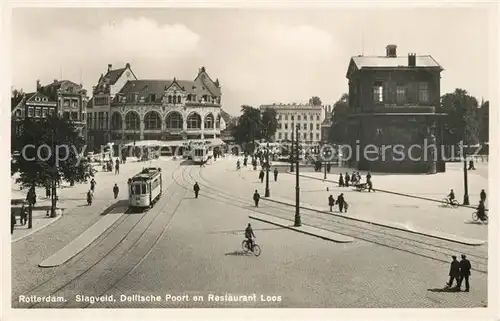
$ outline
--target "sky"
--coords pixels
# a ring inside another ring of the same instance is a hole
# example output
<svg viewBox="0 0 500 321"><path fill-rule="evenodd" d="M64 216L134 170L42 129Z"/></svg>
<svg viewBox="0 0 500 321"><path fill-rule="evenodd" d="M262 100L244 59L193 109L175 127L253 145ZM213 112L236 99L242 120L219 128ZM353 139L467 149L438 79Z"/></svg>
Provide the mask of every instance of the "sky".
<svg viewBox="0 0 500 321"><path fill-rule="evenodd" d="M12 13L12 85L27 92L35 91L37 78L43 85L62 78L83 84L90 94L101 73L106 73L108 63L119 69L129 62L138 79L173 79L194 80L200 67L204 66L212 79L218 78L222 88L222 108L234 116L239 114L241 105L258 106L262 104L305 102L312 96L319 96L324 104L333 104L344 92L348 92L346 73L350 57L358 55L385 55L386 44L397 44L398 55L406 56L410 52L433 56L444 68L441 81L441 93L451 92L456 88L463 88L480 100L488 98L489 28L489 18L487 7L471 8L374 8L370 9L326 8L291 9L287 8L236 9L224 8L144 8L140 9L106 8L15 8Z"/></svg>

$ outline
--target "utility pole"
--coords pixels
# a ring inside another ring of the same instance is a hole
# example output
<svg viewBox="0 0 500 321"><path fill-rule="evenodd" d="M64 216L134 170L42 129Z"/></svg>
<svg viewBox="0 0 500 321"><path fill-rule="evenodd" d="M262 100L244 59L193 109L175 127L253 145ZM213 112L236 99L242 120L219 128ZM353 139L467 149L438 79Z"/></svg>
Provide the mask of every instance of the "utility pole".
<svg viewBox="0 0 500 321"><path fill-rule="evenodd" d="M292 122L291 144L290 159L290 172L294 172L294 161L293 156L294 158L294 125Z"/></svg>
<svg viewBox="0 0 500 321"><path fill-rule="evenodd" d="M465 106L464 106L462 118L463 118L463 125L464 123L462 146L462 153L464 164L463 170L464 178L464 192L463 205L470 205L469 197L468 192L468 183L467 162L467 152L465 147L466 137L466 130L467 126L466 119L466 113Z"/></svg>
<svg viewBox="0 0 500 321"><path fill-rule="evenodd" d="M269 157L269 143L267 143L266 158L266 182L265 197L270 197L269 180L269 172L270 168Z"/></svg>
<svg viewBox="0 0 500 321"><path fill-rule="evenodd" d="M299 134L298 136L299 125L297 125L295 129L296 131L296 160L295 158L296 164L296 194L295 215L294 226L296 227L300 227L301 225L300 208L300 196L299 175L299 153L298 140Z"/></svg>

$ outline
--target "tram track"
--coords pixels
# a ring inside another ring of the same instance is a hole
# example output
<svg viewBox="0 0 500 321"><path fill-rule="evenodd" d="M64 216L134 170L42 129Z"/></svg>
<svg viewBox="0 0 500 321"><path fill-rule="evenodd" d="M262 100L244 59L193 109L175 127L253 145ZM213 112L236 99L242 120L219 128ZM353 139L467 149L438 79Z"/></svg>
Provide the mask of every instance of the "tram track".
<svg viewBox="0 0 500 321"><path fill-rule="evenodd" d="M139 214L126 214L122 217L109 229L81 253L67 263L49 279L21 294L27 296L61 296L67 299L65 303L45 303L23 304L17 307L28 308L46 307L50 308L67 307L86 307L90 304L75 302L74 298L79 294L83 294L87 296L100 296L114 286L124 277L137 267L161 239L182 200L182 197L170 197L169 192L175 191L178 186L176 175L180 172L182 177L184 172L190 168L176 169L171 173L170 182L163 192L164 196L147 212ZM167 206L174 210L168 215L160 215ZM17 298L13 302L13 306L20 304Z"/></svg>
<svg viewBox="0 0 500 321"><path fill-rule="evenodd" d="M348 236L371 243L395 249L444 263L449 263L451 255L466 254L473 264L473 271L487 274L487 269L488 259L484 252L478 253L472 253L465 249L471 249L474 247L461 245L458 248L454 242L434 238L430 236L415 234L395 229L347 219L325 212L318 212L301 207L302 216L307 218L309 225L336 233ZM205 179L201 169L198 171L199 177L195 178L190 172L190 178L192 182L197 181L200 186L205 187L210 191L210 195L203 193L203 188L199 195L227 204L239 207L244 206L253 206L253 202L248 199L225 192L219 189ZM266 202L266 207L254 208L252 211L288 220L293 222L290 215L290 208L294 208L294 206L284 204L272 205L273 201L264 199Z"/></svg>

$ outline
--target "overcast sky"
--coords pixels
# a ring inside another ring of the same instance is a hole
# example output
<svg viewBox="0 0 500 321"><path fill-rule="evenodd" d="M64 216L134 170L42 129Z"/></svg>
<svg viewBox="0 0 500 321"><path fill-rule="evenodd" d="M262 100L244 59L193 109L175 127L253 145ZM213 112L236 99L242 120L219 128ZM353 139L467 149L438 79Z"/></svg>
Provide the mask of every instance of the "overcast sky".
<svg viewBox="0 0 500 321"><path fill-rule="evenodd" d="M60 9L14 9L12 16L12 33L13 85L27 92L35 90L36 78L45 84L60 76L78 83L80 79L89 92L109 63L117 68L129 63L139 79L194 79L200 66L204 66L213 79L219 79L223 92L223 109L234 115L238 114L241 104L257 105L278 102L306 102L313 95L320 96L324 103L333 104L348 88L345 76L350 57L363 53L367 55L384 55L386 44L398 44L398 55L406 55L410 52L432 55L443 67L441 93L453 91L457 87L464 88L479 99L488 99L488 12L485 8L421 9L366 9L362 10L335 8L301 9Z"/></svg>

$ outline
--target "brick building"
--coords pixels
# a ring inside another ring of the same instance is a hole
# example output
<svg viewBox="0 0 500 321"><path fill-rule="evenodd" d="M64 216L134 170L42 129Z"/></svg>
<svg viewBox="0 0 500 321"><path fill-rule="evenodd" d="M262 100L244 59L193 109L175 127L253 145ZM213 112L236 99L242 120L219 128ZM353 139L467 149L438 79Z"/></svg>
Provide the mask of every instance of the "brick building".
<svg viewBox="0 0 500 321"><path fill-rule="evenodd" d="M348 131L352 150L356 151L357 146L361 152L350 157L349 164L357 169L379 172L400 172L433 173L444 170L444 163L440 161L435 162L434 158L440 159L442 136L440 106L440 74L443 69L430 55L419 56L412 54L405 56L397 56L397 46L388 44L385 56L356 56L351 58L346 76L349 81L349 118ZM424 148L435 143L437 148Z"/></svg>

